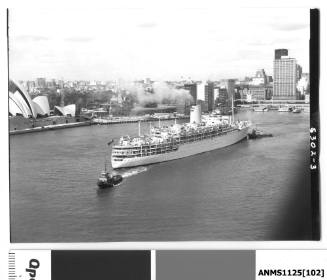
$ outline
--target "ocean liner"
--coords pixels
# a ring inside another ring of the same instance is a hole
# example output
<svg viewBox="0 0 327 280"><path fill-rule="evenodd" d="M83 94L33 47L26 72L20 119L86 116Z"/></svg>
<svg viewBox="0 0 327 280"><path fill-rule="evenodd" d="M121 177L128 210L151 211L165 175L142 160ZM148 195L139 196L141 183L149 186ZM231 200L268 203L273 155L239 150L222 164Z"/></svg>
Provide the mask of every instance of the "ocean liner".
<svg viewBox="0 0 327 280"><path fill-rule="evenodd" d="M111 162L114 169L144 165L173 160L182 158L225 147L236 143L247 137L248 131L251 124L249 121L233 121L234 117L217 115L201 115L201 109L199 105L192 106L190 116L190 123L178 124L173 124L169 126L154 127L150 128L150 136L140 135L140 123L139 126L139 137L122 136L119 140L117 144L112 147Z"/></svg>

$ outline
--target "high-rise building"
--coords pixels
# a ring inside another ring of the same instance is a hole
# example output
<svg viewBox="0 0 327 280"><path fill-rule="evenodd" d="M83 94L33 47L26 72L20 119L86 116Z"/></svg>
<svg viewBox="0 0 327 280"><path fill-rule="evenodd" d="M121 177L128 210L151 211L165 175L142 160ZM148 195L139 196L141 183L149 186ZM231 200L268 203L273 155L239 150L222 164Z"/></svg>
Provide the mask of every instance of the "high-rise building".
<svg viewBox="0 0 327 280"><path fill-rule="evenodd" d="M297 99L296 89L297 77L297 63L295 58L291 58L287 56L276 56L276 49L275 52L274 68L273 91L273 95L274 99L292 100Z"/></svg>
<svg viewBox="0 0 327 280"><path fill-rule="evenodd" d="M309 93L309 74L307 73L303 73L301 78L298 82L297 85L297 89L300 94L300 97L303 98L304 98L305 95Z"/></svg>
<svg viewBox="0 0 327 280"><path fill-rule="evenodd" d="M37 78L36 81L36 86L39 88L45 88L46 86L46 79L44 78Z"/></svg>
<svg viewBox="0 0 327 280"><path fill-rule="evenodd" d="M57 82L59 88L61 89L64 88L64 80L58 80L58 84Z"/></svg>
<svg viewBox="0 0 327 280"><path fill-rule="evenodd" d="M184 84L184 88L189 91L189 92L193 99L191 105L195 105L197 100L197 84L195 83L187 83L189 84Z"/></svg>
<svg viewBox="0 0 327 280"><path fill-rule="evenodd" d="M190 114L191 102L191 101L187 99L187 100L180 99L182 100L178 100L176 104L176 112L180 114L190 115L188 114Z"/></svg>
<svg viewBox="0 0 327 280"><path fill-rule="evenodd" d="M36 86L35 81L27 81L26 84L26 88L28 93L32 93L34 89Z"/></svg>
<svg viewBox="0 0 327 280"><path fill-rule="evenodd" d="M223 105L221 106L226 106L228 102L228 93L226 88L222 87L223 88L219 88L218 104Z"/></svg>
<svg viewBox="0 0 327 280"><path fill-rule="evenodd" d="M226 106L231 106L232 104L232 98L234 98L235 90L235 80L233 79L225 79L220 82L221 86L221 88L225 88L227 92L228 98L226 101Z"/></svg>
<svg viewBox="0 0 327 280"><path fill-rule="evenodd" d="M219 88L220 87L216 86L214 88L214 100L217 100L219 96Z"/></svg>
<svg viewBox="0 0 327 280"><path fill-rule="evenodd" d="M275 52L275 60L277 59L281 59L282 56L288 56L288 50L286 49L276 49Z"/></svg>
<svg viewBox="0 0 327 280"><path fill-rule="evenodd" d="M204 100L206 105L207 111L212 112L214 108L214 83L212 82L208 82L205 86L205 100Z"/></svg>
<svg viewBox="0 0 327 280"><path fill-rule="evenodd" d="M206 81L202 81L198 83L197 84L197 101L200 100L205 101L205 89Z"/></svg>

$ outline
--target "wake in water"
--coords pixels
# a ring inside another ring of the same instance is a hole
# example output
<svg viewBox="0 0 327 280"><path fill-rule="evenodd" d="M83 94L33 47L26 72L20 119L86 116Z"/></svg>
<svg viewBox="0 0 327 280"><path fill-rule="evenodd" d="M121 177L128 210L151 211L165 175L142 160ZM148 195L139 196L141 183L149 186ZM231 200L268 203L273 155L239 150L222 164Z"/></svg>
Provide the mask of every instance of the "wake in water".
<svg viewBox="0 0 327 280"><path fill-rule="evenodd" d="M139 167L129 169L119 172L120 174L123 178L127 178L141 173L147 171L147 168L143 166Z"/></svg>

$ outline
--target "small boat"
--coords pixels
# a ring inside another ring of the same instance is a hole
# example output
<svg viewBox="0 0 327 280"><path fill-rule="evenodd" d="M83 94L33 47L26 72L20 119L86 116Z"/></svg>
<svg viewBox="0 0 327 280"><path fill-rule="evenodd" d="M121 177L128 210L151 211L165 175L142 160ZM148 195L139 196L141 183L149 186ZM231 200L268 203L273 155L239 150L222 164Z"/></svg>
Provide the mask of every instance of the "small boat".
<svg viewBox="0 0 327 280"><path fill-rule="evenodd" d="M264 112L268 111L268 108L265 106L257 106L259 107L254 107L253 111L254 109L254 112Z"/></svg>
<svg viewBox="0 0 327 280"><path fill-rule="evenodd" d="M277 110L280 108L278 106L274 105L268 105L268 107L269 111L273 110Z"/></svg>
<svg viewBox="0 0 327 280"><path fill-rule="evenodd" d="M117 174L113 175L106 171L102 171L100 176L98 179L97 183L98 187L103 188L116 186L117 185L123 181L123 177L121 175Z"/></svg>
<svg viewBox="0 0 327 280"><path fill-rule="evenodd" d="M278 110L278 112L290 112L291 110L292 109L288 107L290 106L282 106L284 107L280 107Z"/></svg>
<svg viewBox="0 0 327 280"><path fill-rule="evenodd" d="M299 108L294 108L292 112L295 113L301 113L302 110Z"/></svg>

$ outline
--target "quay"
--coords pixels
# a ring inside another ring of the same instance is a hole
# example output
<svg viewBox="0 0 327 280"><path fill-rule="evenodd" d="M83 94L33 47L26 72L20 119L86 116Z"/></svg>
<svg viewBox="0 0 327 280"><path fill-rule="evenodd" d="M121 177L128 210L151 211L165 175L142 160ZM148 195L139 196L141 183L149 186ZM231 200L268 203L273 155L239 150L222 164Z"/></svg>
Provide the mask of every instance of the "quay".
<svg viewBox="0 0 327 280"><path fill-rule="evenodd" d="M92 119L92 123L94 124L105 125L117 124L130 123L136 123L140 121L143 122L149 122L162 121L184 119L189 119L189 116L181 116L177 117L159 118L116 118L112 119L102 118L96 118Z"/></svg>
<svg viewBox="0 0 327 280"><path fill-rule="evenodd" d="M119 117L110 119L106 118L95 118L87 120L79 121L70 120L66 122L60 123L57 124L55 121L51 122L47 122L43 121L42 123L37 123L36 121L28 120L29 121L23 120L28 123L20 123L20 126L11 126L9 131L9 135L26 134L26 133L41 132L45 131L62 129L94 125L108 125L130 123L136 123L140 121L145 122L158 121L159 119L162 121L168 120L183 119L188 119L190 116L179 116L177 117L154 118L134 117Z"/></svg>
<svg viewBox="0 0 327 280"><path fill-rule="evenodd" d="M303 100L278 100L274 99L268 100L259 100L251 102L247 102L246 99L237 99L240 103L235 106L242 108L248 108L252 109L258 107L266 106L272 108L287 107L285 106L300 108L304 110L309 111L310 109L310 103ZM244 101L245 102L247 103L245 105Z"/></svg>
<svg viewBox="0 0 327 280"><path fill-rule="evenodd" d="M9 131L9 135L23 134L37 132L47 131L52 130L56 130L60 129L77 127L93 125L91 121L85 121L83 122L79 122L67 123L61 124L49 125L38 127L21 129L17 130L13 130Z"/></svg>
<svg viewBox="0 0 327 280"><path fill-rule="evenodd" d="M145 122L150 122L163 121L185 119L189 119L189 116L185 115L181 115L177 116L160 116L154 117L144 116L122 117L99 117L87 118L82 116L78 117L56 117L58 118L51 117L44 119L39 120L35 120L20 118L10 119L9 124L9 135L13 135L30 133L61 129L79 127L83 126L98 125L109 125L130 123ZM261 102L261 104L256 104L246 105L246 107L241 105L239 108L240 109L252 110L258 106L266 105L267 107L272 106L276 106L275 101L273 105L269 102ZM295 105L300 108L304 110L304 112L308 111L310 104L296 103L294 104L285 102L277 105L281 106L284 105Z"/></svg>

